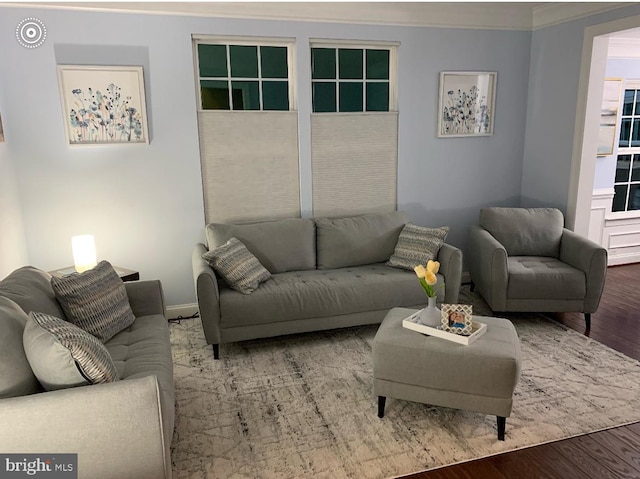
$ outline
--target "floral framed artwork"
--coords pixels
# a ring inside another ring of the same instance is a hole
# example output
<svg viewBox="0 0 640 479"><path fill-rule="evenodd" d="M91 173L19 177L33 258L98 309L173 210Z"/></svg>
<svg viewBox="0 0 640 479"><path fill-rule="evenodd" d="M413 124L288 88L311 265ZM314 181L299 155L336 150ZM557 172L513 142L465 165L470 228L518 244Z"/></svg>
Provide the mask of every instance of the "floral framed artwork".
<svg viewBox="0 0 640 479"><path fill-rule="evenodd" d="M441 72L438 113L438 137L460 137L489 136L493 135L494 129L496 85L497 72L463 72Z"/></svg>
<svg viewBox="0 0 640 479"><path fill-rule="evenodd" d="M58 77L62 103L63 117L68 145L92 145L149 143L148 133L143 73L143 68L139 66L94 66L58 65Z"/></svg>
<svg viewBox="0 0 640 479"><path fill-rule="evenodd" d="M472 306L463 304L441 304L441 329L444 331L456 334L467 335L471 334L473 329L472 310Z"/></svg>
<svg viewBox="0 0 640 479"><path fill-rule="evenodd" d="M601 109L598 139L597 156L608 156L613 154L615 141L621 92L622 90L622 79L607 78L604 82Z"/></svg>

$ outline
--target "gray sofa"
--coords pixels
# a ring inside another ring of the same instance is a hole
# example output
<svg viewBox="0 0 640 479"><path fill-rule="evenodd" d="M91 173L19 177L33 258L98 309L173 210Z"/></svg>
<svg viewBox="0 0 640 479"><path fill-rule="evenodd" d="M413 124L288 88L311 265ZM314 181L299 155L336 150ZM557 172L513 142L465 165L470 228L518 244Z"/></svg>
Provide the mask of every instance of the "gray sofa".
<svg viewBox="0 0 640 479"><path fill-rule="evenodd" d="M44 392L29 367L22 344L22 332L28 318L25 313L30 311L41 312L64 319L64 314L55 298L48 274L33 267L23 267L13 272L0 283L0 372L0 450L4 453L77 453L79 477L95 479L121 478L152 479L171 477L170 447L174 423L174 400L173 367L162 287L159 281L142 281L125 283L131 307L136 318L133 325L117 334L105 344L118 370L120 381Z"/></svg>
<svg viewBox="0 0 640 479"><path fill-rule="evenodd" d="M213 345L214 357L219 358L219 344L257 338L368 324L380 323L391 308L399 306L418 308L424 307L427 299L414 272L384 265L392 254L401 231L409 219L402 211L385 214L373 214L342 218L289 219L243 224L210 224L205 227L207 245L200 243L193 249L192 262L198 305L207 342ZM248 296L229 288L201 256L209 249L223 244L232 237L239 238L273 276ZM459 249L445 243L439 250L437 260L441 263L438 283L446 286L438 292L439 301L456 304L461 284L462 253Z"/></svg>

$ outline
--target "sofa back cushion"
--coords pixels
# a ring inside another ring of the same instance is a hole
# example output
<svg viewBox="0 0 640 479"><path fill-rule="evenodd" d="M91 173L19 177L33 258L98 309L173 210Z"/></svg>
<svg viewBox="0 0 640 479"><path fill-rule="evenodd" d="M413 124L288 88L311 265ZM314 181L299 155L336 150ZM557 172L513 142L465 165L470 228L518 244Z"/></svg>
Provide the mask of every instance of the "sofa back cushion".
<svg viewBox="0 0 640 479"><path fill-rule="evenodd" d="M537 256L558 257L560 249L560 244L564 226L564 217L560 210L553 208L511 208L493 207L481 209L480 214L480 225L495 237L505 248L509 256Z"/></svg>
<svg viewBox="0 0 640 479"><path fill-rule="evenodd" d="M212 223L207 225L205 230L208 247L211 250L224 244L233 237L242 242L267 270L272 274L290 271L309 270L315 269L315 229L314 222L308 219L292 218L286 219L243 224L230 224Z"/></svg>
<svg viewBox="0 0 640 479"><path fill-rule="evenodd" d="M65 317L60 305L56 299L55 294L51 285L51 276L47 273L31 266L26 266L16 270L0 282L0 295L9 298L20 306L26 314L32 311L41 312L65 319Z"/></svg>
<svg viewBox="0 0 640 479"><path fill-rule="evenodd" d="M30 366L23 345L23 334L28 317L22 309L14 302L7 298L0 297L0 398L16 397L35 393L42 390Z"/></svg>
<svg viewBox="0 0 640 479"><path fill-rule="evenodd" d="M317 259L318 269L331 269L385 262L389 259L393 252L401 231L408 220L407 216L402 212L397 211L383 214L368 214L350 217L338 218L316 218L317 250Z"/></svg>

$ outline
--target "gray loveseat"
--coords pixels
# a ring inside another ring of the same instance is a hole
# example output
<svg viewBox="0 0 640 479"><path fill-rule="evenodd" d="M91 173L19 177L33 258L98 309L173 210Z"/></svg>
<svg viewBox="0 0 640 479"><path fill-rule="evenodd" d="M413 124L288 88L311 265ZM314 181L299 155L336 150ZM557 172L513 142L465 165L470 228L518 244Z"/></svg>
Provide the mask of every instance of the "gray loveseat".
<svg viewBox="0 0 640 479"><path fill-rule="evenodd" d="M96 479L119 478L154 479L171 477L170 445L174 426L174 400L173 367L162 287L159 281L144 281L125 283L130 304L136 319L133 325L117 334L105 344L118 370L120 381L44 392L31 370L22 345L22 334L27 320L26 311L42 312L64 319L64 314L55 298L48 274L33 267L22 267L0 282L0 432L0 450L4 453L78 453L78 477Z"/></svg>
<svg viewBox="0 0 640 479"><path fill-rule="evenodd" d="M197 243L192 256L193 272L199 309L207 342L213 345L214 357L219 357L219 344L258 338L368 324L380 323L391 308L400 306L418 308L424 307L427 299L414 272L384 265L392 254L399 236L408 219L402 211L385 214L372 214L343 218L287 219L244 224L210 224L206 226L206 244ZM232 237L238 238L271 274L271 278L250 294L246 295L229 288L202 257L205 252L225 243ZM446 283L438 293L439 301L457 303L461 282L462 254L460 250L445 243L438 252L437 259L440 263L439 284Z"/></svg>

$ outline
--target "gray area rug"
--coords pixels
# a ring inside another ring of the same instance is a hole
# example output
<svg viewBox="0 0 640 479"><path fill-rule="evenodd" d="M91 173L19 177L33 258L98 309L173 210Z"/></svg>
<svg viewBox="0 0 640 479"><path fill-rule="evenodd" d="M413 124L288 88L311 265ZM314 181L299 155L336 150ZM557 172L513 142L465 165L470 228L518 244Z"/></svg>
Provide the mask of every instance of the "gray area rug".
<svg viewBox="0 0 640 479"><path fill-rule="evenodd" d="M507 419L506 442L497 441L495 416L388 399L384 419L377 418L377 402L372 391L372 341L378 325L228 344L221 347L221 360L214 361L211 347L206 344L199 318L171 325L176 387L176 424L172 447L174 478L386 478L420 471L612 427L640 420L640 363L586 337L533 313L506 316L515 324L522 344L523 364L522 375L515 393L513 415ZM460 302L474 305L474 314L491 314L482 300L464 289Z"/></svg>

